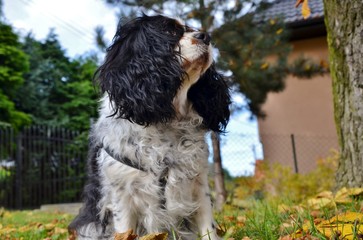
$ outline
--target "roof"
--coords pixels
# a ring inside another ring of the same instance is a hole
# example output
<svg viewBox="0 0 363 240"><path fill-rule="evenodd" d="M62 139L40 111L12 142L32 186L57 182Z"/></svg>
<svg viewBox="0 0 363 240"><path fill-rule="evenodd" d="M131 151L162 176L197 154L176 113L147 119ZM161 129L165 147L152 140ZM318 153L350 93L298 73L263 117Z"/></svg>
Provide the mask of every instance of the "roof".
<svg viewBox="0 0 363 240"><path fill-rule="evenodd" d="M282 18L286 24L287 28L289 28L291 33L289 39L292 40L296 40L309 38L322 36L326 36L326 30L324 22L324 7L323 0L309 0L309 5L311 12L310 16L306 19L303 18L301 11L302 5L296 8L295 5L297 0L274 0L269 7L258 14L255 18L258 22L262 22L270 20L275 18L282 17Z"/></svg>
<svg viewBox="0 0 363 240"><path fill-rule="evenodd" d="M311 15L306 19L304 19L301 13L302 4L296 8L295 6L296 0L275 0L275 2L271 3L271 6L264 10L260 17L259 17L262 21L279 17L283 17L286 24L308 21L306 20L323 19L324 15L324 9L323 0L309 0L309 6L311 11Z"/></svg>

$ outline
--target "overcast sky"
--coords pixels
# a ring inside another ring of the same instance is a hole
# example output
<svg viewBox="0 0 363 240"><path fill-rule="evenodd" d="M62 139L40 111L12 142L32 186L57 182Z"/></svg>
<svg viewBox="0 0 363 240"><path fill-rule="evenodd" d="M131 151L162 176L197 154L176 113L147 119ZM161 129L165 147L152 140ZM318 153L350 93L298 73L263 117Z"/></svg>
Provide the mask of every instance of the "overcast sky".
<svg viewBox="0 0 363 240"><path fill-rule="evenodd" d="M94 30L96 26L101 25L105 28L105 35L106 39L111 40L115 32L118 20L116 16L116 9L106 6L102 0L3 0L3 12L8 22L21 34L25 34L31 31L34 35L36 39L41 40L45 38L51 28L54 28L64 49L69 57L74 57L96 48L94 42ZM258 140L256 121L250 121L248 112L234 114L227 128L228 134L222 138L222 156L224 165L233 175L248 174L252 174L254 169L254 162L255 158L262 158L262 150ZM243 102L242 97L235 97L236 101Z"/></svg>
<svg viewBox="0 0 363 240"><path fill-rule="evenodd" d="M91 49L95 49L94 38L94 30L96 26L101 25L106 29L105 38L111 40L115 31L117 23L116 13L115 9L105 5L102 0L3 0L3 11L6 18L17 30L24 34L30 31L32 31L36 38L40 40L45 38L51 28L55 28L55 31L58 35L63 48L65 48L68 56L73 57L82 54Z"/></svg>

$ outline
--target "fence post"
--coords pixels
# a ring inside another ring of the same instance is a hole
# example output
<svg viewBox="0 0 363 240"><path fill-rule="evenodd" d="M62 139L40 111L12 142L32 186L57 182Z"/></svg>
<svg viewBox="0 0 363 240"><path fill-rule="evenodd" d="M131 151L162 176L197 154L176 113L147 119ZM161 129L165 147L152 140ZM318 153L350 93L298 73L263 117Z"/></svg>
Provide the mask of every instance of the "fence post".
<svg viewBox="0 0 363 240"><path fill-rule="evenodd" d="M295 141L294 134L291 134L291 139L292 147L293 157L294 163L295 173L298 173L298 165L296 151Z"/></svg>
<svg viewBox="0 0 363 240"><path fill-rule="evenodd" d="M21 209L22 207L22 172L23 164L22 159L23 161L22 152L22 132L20 132L17 134L16 143L16 188L15 197L16 207L17 209Z"/></svg>

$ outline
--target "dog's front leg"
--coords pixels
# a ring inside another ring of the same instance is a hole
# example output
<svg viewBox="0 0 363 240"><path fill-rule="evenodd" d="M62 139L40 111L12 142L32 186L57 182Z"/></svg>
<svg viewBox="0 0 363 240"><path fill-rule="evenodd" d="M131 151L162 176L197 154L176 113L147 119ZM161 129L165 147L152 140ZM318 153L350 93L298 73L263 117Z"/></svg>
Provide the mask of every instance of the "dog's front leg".
<svg viewBox="0 0 363 240"><path fill-rule="evenodd" d="M130 196L126 196L120 192L113 192L112 203L112 207L113 221L116 234L117 233L123 233L130 229L132 229L135 233L136 231L137 219L132 206L132 200Z"/></svg>
<svg viewBox="0 0 363 240"><path fill-rule="evenodd" d="M212 208L212 204L210 196L210 192L208 182L208 177L206 173L204 173L199 176L199 189L197 193L199 204L199 208L196 214L196 221L199 231L202 240L220 240L216 232L216 228L213 216Z"/></svg>

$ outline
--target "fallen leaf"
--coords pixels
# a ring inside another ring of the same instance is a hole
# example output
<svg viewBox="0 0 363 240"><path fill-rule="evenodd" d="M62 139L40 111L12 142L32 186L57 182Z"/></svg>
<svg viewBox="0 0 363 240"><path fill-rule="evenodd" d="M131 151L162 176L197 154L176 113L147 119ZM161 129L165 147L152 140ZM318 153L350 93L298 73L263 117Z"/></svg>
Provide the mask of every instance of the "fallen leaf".
<svg viewBox="0 0 363 240"><path fill-rule="evenodd" d="M363 215L362 213L352 212L347 212L340 214L336 216L335 216L328 220L328 223L337 223L341 222L346 223L353 223L356 221L363 223Z"/></svg>
<svg viewBox="0 0 363 240"><path fill-rule="evenodd" d="M54 229L54 234L64 234L68 232L67 229L56 227Z"/></svg>
<svg viewBox="0 0 363 240"><path fill-rule="evenodd" d="M47 224L44 225L44 226L46 230L51 230L55 228L55 224L51 223Z"/></svg>
<svg viewBox="0 0 363 240"><path fill-rule="evenodd" d="M308 199L307 202L308 207L314 210L317 210L321 209L325 207L336 207L336 205L333 199L325 198L311 198L313 199Z"/></svg>
<svg viewBox="0 0 363 240"><path fill-rule="evenodd" d="M137 237L138 236L133 234L133 230L131 229L130 229L129 230L123 233L116 233L114 239L115 240L135 240Z"/></svg>
<svg viewBox="0 0 363 240"><path fill-rule="evenodd" d="M294 238L289 235L287 235L285 236L281 237L277 240L293 240Z"/></svg>
<svg viewBox="0 0 363 240"><path fill-rule="evenodd" d="M76 230L72 229L69 229L69 235L68 240L76 240L77 239L77 235Z"/></svg>
<svg viewBox="0 0 363 240"><path fill-rule="evenodd" d="M330 191L324 191L322 192L321 192L314 197L319 198L328 198L332 199L333 197L333 193Z"/></svg>
<svg viewBox="0 0 363 240"><path fill-rule="evenodd" d="M140 238L139 240L167 240L168 238L168 234L166 233L157 233L153 234L149 234Z"/></svg>
<svg viewBox="0 0 363 240"><path fill-rule="evenodd" d="M318 226L317 224L316 229L330 239L344 239L354 239L354 236L362 233L363 227L361 223L363 220L363 214L354 212L346 212L335 216L328 220L322 221Z"/></svg>

